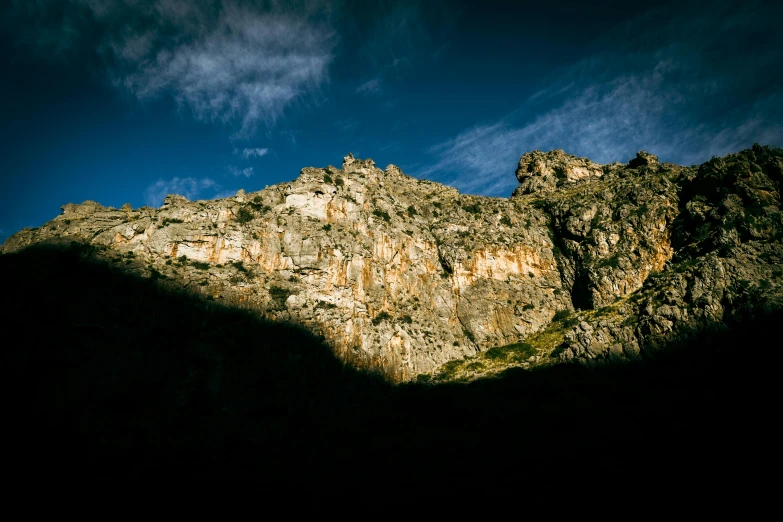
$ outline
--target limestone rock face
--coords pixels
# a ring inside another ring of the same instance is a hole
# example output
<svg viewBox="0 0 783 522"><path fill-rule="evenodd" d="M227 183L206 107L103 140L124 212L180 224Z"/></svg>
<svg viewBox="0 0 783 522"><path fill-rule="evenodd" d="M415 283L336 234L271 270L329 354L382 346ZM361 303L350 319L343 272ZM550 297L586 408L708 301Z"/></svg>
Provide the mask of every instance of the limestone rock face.
<svg viewBox="0 0 783 522"><path fill-rule="evenodd" d="M643 151L627 165L604 166L602 177L590 177L549 190L514 196L519 205L543 209L550 220L550 232L564 290L570 292L575 313L559 312L549 326L527 337L523 343L493 349L437 369L430 377L436 380L469 380L498 373L511 366L531 367L562 362L577 362L593 366L643 358L663 349L675 349L703 329L718 329L783 307L783 215L781 205L783 150L755 145L752 149L712 160L698 167L686 168L664 163Z"/></svg>
<svg viewBox="0 0 783 522"><path fill-rule="evenodd" d="M644 166L655 166L659 163L657 157L642 150L636 154L636 157L629 162L628 167L631 168L636 168Z"/></svg>
<svg viewBox="0 0 783 522"><path fill-rule="evenodd" d="M608 169L600 183L582 188L581 199L562 191L547 201L564 254L564 286L569 286L572 269L574 302L579 308L612 310L591 323L583 321L567 334L558 352L561 360L595 361L638 357L642 350L653 350L675 342L689 330L721 326L726 322L783 305L783 217L780 194L782 150L758 147L712 160L694 169L661 166L656 157L642 151L624 168ZM623 303L617 309L608 306L613 303ZM611 218L603 221L594 216Z"/></svg>
<svg viewBox="0 0 783 522"><path fill-rule="evenodd" d="M593 162L586 158L580 158L567 154L561 150L554 150L547 153L536 151L524 154L520 160L515 174L521 185L514 190L514 195L549 192L563 184L589 178L603 176L603 166Z"/></svg>
<svg viewBox="0 0 783 522"><path fill-rule="evenodd" d="M678 213L678 188L669 175L660 175L647 169L617 169L607 171L600 183L586 183L569 186L549 195L541 205L551 217L553 234L563 256L561 266L565 286L570 289L575 307L585 309L600 308L640 288L651 273L660 271L673 255L671 243L671 226Z"/></svg>
<svg viewBox="0 0 783 522"><path fill-rule="evenodd" d="M372 161L347 155L341 168L304 168L295 181L225 199L191 202L181 196L169 195L160 209L110 209L93 202L63 206L63 213L40 229L23 231L8 239L4 251L13 252L35 243L58 240L86 242L101 248L106 259L143 275L156 277L224 302L254 309L273 318L297 322L322 333L345 362L385 372L393 380L406 380L446 362L495 346L516 341L547 325L557 310L571 308L570 297L564 291L543 211L518 205L508 199L460 195L456 189L409 177L392 165L381 171Z"/></svg>
<svg viewBox="0 0 783 522"><path fill-rule="evenodd" d="M457 367L471 368L459 378L472 378L516 365L525 367L572 361L593 364L638 358L685 335L686 329L703 328L783 303L781 184L783 180L783 150L759 146L691 168L667 164L642 150L627 164L600 165L559 151L526 153L520 160L516 175L521 184L510 199L462 195L454 188L407 176L394 164L381 171L372 160L346 156L341 167L303 168L297 180L219 200L193 201L171 194L160 208L104 207L92 201L62 206L62 214L39 229L26 229L8 238L2 250L8 254L39 243L85 243L103 259L121 269L234 306L249 308L270 318L295 322L322 334L346 363L384 373L390 380L405 381L420 375L445 376Z"/></svg>

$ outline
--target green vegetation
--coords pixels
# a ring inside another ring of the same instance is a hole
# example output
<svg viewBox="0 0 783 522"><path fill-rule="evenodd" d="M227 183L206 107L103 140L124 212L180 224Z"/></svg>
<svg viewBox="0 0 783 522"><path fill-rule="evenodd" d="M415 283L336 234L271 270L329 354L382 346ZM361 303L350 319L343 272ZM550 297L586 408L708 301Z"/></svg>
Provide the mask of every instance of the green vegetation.
<svg viewBox="0 0 783 522"><path fill-rule="evenodd" d="M476 372L483 372L488 375L504 371L510 368L527 364L536 366L545 365L550 365L556 357L558 348L563 345L565 333L578 323L579 318L568 310L561 310L555 314L551 323L544 329L530 336L523 341L499 347L494 347L475 356L449 362L438 368L434 373L432 378L433 382L450 382L473 378ZM529 361L532 356L541 357L533 361ZM601 313L609 313L603 309Z"/></svg>
<svg viewBox="0 0 783 522"><path fill-rule="evenodd" d="M328 224L323 225L322 230L327 231L327 232L331 230L332 229L332 225L327 223Z"/></svg>
<svg viewBox="0 0 783 522"><path fill-rule="evenodd" d="M549 204L545 199L541 198L538 198L531 201L530 205L534 208L542 210L546 210L549 206Z"/></svg>
<svg viewBox="0 0 783 522"><path fill-rule="evenodd" d="M478 203L475 203L471 204L464 204L462 205L462 209L467 212L473 214L477 214L481 213L481 205Z"/></svg>
<svg viewBox="0 0 783 522"><path fill-rule="evenodd" d="M185 222L181 219L175 218L164 218L161 223L161 227L165 227L171 224L180 224Z"/></svg>
<svg viewBox="0 0 783 522"><path fill-rule="evenodd" d="M578 320L572 317L572 312L566 308L555 313L552 319L552 322L562 322L564 323L572 321L576 321Z"/></svg>
<svg viewBox="0 0 783 522"><path fill-rule="evenodd" d="M389 314L385 311L381 311L376 317L372 319L372 322L373 326L377 326L379 324L383 321L388 320L392 318L390 314Z"/></svg>
<svg viewBox="0 0 783 522"><path fill-rule="evenodd" d="M284 310L286 307L286 302L288 298L292 293L288 288L272 285L269 289L269 294L277 310Z"/></svg>
<svg viewBox="0 0 783 522"><path fill-rule="evenodd" d="M210 268L210 264L205 262L196 261L192 261L191 264L193 267L199 270L207 270Z"/></svg>
<svg viewBox="0 0 783 522"><path fill-rule="evenodd" d="M251 221L255 218L255 213L246 206L241 206L237 213L236 218L239 223L243 224L247 223Z"/></svg>
<svg viewBox="0 0 783 522"><path fill-rule="evenodd" d="M471 342L475 343L475 338L473 334L468 328L464 327L463 328L463 333Z"/></svg>
<svg viewBox="0 0 783 522"><path fill-rule="evenodd" d="M607 258L600 259L597 266L600 267L604 267L619 268L619 257L620 256L616 255L611 257Z"/></svg>
<svg viewBox="0 0 783 522"><path fill-rule="evenodd" d="M511 219L506 215L505 215L501 217L500 222L500 223L504 225L504 226L511 227L512 225Z"/></svg>
<svg viewBox="0 0 783 522"><path fill-rule="evenodd" d="M407 207L407 212L410 217L413 217L417 215L418 214L414 206L413 205L411 205Z"/></svg>
<svg viewBox="0 0 783 522"><path fill-rule="evenodd" d="M328 184L332 184L334 183L332 177L328 174L325 173L323 176L323 182Z"/></svg>
<svg viewBox="0 0 783 522"><path fill-rule="evenodd" d="M465 366L465 370L469 372L475 372L483 370L485 368L484 364L478 361L473 361L469 363Z"/></svg>
<svg viewBox="0 0 783 522"><path fill-rule="evenodd" d="M265 213L271 210L270 206L263 204L263 199L259 196L254 196L253 201L247 204L254 210L258 212Z"/></svg>
<svg viewBox="0 0 783 522"><path fill-rule="evenodd" d="M232 266L238 271L245 274L248 274L249 272L241 260L231 261Z"/></svg>
<svg viewBox="0 0 783 522"><path fill-rule="evenodd" d="M525 342L520 342L504 346L491 348L482 354L488 359L497 361L524 362L532 356L536 355L537 351L533 345Z"/></svg>
<svg viewBox="0 0 783 522"><path fill-rule="evenodd" d="M373 215L381 218L388 222L390 222L391 219L388 213L384 211L378 210L377 209L373 211Z"/></svg>
<svg viewBox="0 0 783 522"><path fill-rule="evenodd" d="M336 177L334 182L337 187L344 187L345 184L343 178L339 177Z"/></svg>
<svg viewBox="0 0 783 522"><path fill-rule="evenodd" d="M434 376L434 380L439 381L445 381L456 374L459 369L466 363L467 358L461 360L459 359L450 361L441 365L438 369L438 374Z"/></svg>

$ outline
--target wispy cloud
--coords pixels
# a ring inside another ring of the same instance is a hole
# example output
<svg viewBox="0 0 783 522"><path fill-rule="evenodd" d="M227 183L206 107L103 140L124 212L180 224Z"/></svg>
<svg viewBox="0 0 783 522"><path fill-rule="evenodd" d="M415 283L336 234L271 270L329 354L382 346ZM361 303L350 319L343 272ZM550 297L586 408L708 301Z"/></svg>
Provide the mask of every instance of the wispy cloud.
<svg viewBox="0 0 783 522"><path fill-rule="evenodd" d="M230 173L236 177L243 176L247 178L251 177L254 173L254 167L250 167L240 169L232 166L228 168Z"/></svg>
<svg viewBox="0 0 783 522"><path fill-rule="evenodd" d="M344 118L346 119L341 119L334 122L333 125L338 128L344 132L351 131L359 126L359 122L350 118Z"/></svg>
<svg viewBox="0 0 783 522"><path fill-rule="evenodd" d="M319 0L271 1L209 0L201 2L174 0L72 0L64 9L60 2L43 1L20 8L42 22L39 34L49 35L35 43L49 47L76 45L78 38L99 35L94 45L102 58L105 72L115 86L141 101L169 97L199 120L236 125L238 136L249 136L262 124L272 125L288 106L304 96L317 93L320 85L328 80L328 68L332 60L336 36L329 23L331 8L328 2ZM62 25L58 30L50 28L58 22Z"/></svg>
<svg viewBox="0 0 783 522"><path fill-rule="evenodd" d="M290 141L292 145L296 145L297 141L296 137L304 132L300 130L285 130L277 132L279 135L286 138Z"/></svg>
<svg viewBox="0 0 783 522"><path fill-rule="evenodd" d="M207 194L215 194L221 190L221 186L211 179L207 178L197 179L191 177L183 178L175 177L169 180L160 179L148 187L145 193L145 200L146 204L153 207L157 207L161 206L165 197L170 194L175 194L185 196L190 200L194 200L199 198L210 199L216 197L203 197Z"/></svg>
<svg viewBox="0 0 783 522"><path fill-rule="evenodd" d="M382 92L381 83L379 78L375 78L368 81L357 87L355 92L363 96L376 95L380 94Z"/></svg>
<svg viewBox="0 0 783 522"><path fill-rule="evenodd" d="M265 156L269 152L269 148L245 148L240 151L239 149L234 149L234 154L241 154L243 158L247 159L252 158L259 158Z"/></svg>
<svg viewBox="0 0 783 522"><path fill-rule="evenodd" d="M489 125L480 125L462 132L453 138L431 147L430 152L439 159L428 168L416 172L417 176L426 178L433 177L469 193L498 194L513 187L516 183L513 173L513 165L525 133L523 129L512 129L500 122Z"/></svg>
<svg viewBox="0 0 783 522"><path fill-rule="evenodd" d="M429 149L436 160L418 175L442 180L468 192L505 196L517 185L513 173L520 155L534 149L550 150L556 148L600 162L628 161L637 150L645 149L659 156L661 160L690 165L749 146L754 142L783 144L783 97L772 83L760 80L767 77L771 63L780 62L779 51L760 49L742 56L732 56L719 52L726 43L758 31L758 13L735 12L731 17L720 10L673 21L663 27L632 21L631 27L654 27L666 36L659 47L641 48L619 42L607 46L615 51L588 58L544 80L548 85L528 98L518 110L497 121L485 122L466 129ZM644 17L647 22L662 14L654 11ZM640 42L656 41L638 34Z"/></svg>

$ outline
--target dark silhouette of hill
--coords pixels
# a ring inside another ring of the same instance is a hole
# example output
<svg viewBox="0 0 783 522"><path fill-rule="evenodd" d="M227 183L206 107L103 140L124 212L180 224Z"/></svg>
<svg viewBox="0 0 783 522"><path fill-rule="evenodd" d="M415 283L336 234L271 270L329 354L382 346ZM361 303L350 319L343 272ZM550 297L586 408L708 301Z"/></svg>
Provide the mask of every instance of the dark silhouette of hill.
<svg viewBox="0 0 783 522"><path fill-rule="evenodd" d="M6 385L7 472L21 476L163 479L174 478L250 478L301 491L389 495L397 488L406 495L430 495L437 491L515 492L521 480L551 480L552 488L629 488L629 479L661 477L667 485L692 481L719 483L755 468L771 448L775 412L771 408L780 311L693 335L693 342L647 361L598 369L564 365L534 372L508 371L499 378L468 384L391 386L376 375L356 371L336 360L320 338L296 326L278 324L123 273L92 258L83 246L38 248L0 257L3 298L3 363Z"/></svg>

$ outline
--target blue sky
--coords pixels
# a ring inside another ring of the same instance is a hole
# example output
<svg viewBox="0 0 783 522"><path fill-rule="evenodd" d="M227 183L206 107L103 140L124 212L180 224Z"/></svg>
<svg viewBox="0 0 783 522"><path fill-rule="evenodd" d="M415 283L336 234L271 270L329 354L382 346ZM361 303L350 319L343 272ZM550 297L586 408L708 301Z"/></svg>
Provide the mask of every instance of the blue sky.
<svg viewBox="0 0 783 522"><path fill-rule="evenodd" d="M92 199L106 205L158 206L169 191L194 199L218 197L294 179L303 166L339 165L346 152L374 159L381 168L392 162L409 174L452 184L467 193L508 196L516 185L514 170L521 153L557 148L601 162L626 161L643 148L667 161L689 165L758 143L783 146L783 8L780 2L668 2L632 7L620 1L531 3L485 0L480 2L344 1L203 1L38 0L13 2L0 20L0 95L0 241L23 227L39 226L57 215L62 204Z"/></svg>

